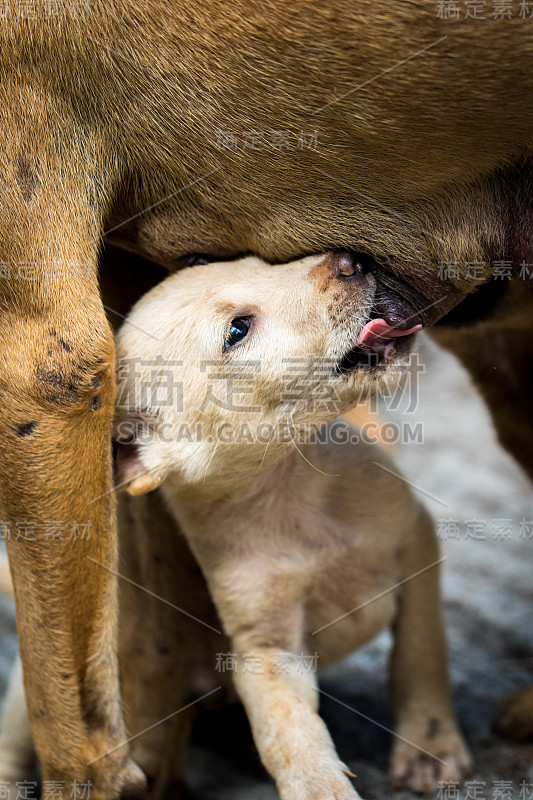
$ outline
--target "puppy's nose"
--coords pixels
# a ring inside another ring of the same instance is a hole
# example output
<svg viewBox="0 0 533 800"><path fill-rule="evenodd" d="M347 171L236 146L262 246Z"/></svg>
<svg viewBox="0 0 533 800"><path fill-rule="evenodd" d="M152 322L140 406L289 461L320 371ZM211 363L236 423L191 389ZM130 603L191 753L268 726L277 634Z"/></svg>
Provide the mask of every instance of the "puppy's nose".
<svg viewBox="0 0 533 800"><path fill-rule="evenodd" d="M353 278L365 275L369 270L366 257L362 254L340 249L333 254L333 266L336 276L342 278Z"/></svg>

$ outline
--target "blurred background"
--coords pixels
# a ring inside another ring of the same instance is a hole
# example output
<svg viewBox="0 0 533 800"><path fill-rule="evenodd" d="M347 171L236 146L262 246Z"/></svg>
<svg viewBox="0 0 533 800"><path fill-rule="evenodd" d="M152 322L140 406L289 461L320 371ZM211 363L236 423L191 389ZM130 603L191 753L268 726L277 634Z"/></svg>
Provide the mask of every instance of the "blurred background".
<svg viewBox="0 0 533 800"><path fill-rule="evenodd" d="M491 722L504 695L533 683L533 495L526 477L497 443L487 411L459 362L422 335L419 364L403 395L380 399L376 406L398 463L434 517L444 555L443 586L455 707L475 761L475 781L461 787L461 796L475 800L533 800L533 744L516 744L501 739L491 731ZM363 798L413 798L409 792L391 793L387 773L392 736L379 726L393 726L387 699L387 659L391 641L388 632L337 666L321 674L321 688L337 700L322 697L321 710L342 758L358 776L356 786ZM191 796L199 800L276 800L278 795L258 760L243 711L238 706L214 710L202 710L195 726L188 771ZM2 697L17 647L12 599L0 596L0 690ZM377 724L360 717L362 713Z"/></svg>

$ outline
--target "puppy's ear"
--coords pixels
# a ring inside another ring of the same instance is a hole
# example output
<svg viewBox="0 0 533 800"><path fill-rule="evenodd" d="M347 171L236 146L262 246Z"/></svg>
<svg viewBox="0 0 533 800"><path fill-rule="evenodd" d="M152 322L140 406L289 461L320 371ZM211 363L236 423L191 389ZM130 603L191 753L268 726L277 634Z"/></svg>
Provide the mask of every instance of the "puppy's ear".
<svg viewBox="0 0 533 800"><path fill-rule="evenodd" d="M115 486L123 488L131 495L140 495L155 490L162 482L164 477L163 473L156 470L148 471L142 463L137 445L133 443L114 442L113 445Z"/></svg>

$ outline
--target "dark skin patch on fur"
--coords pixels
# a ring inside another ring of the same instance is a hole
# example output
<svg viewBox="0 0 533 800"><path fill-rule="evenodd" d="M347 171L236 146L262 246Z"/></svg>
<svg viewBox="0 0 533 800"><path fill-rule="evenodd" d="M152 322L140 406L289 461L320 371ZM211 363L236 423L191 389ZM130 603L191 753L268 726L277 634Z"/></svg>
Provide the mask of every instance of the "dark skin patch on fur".
<svg viewBox="0 0 533 800"><path fill-rule="evenodd" d="M45 369L37 369L36 374L37 380L44 385L45 396L53 402L59 402L67 395L67 387L65 381L65 377L59 370Z"/></svg>
<svg viewBox="0 0 533 800"><path fill-rule="evenodd" d="M59 343L61 346L65 351L65 352L70 353L72 352L72 348L63 338L59 338Z"/></svg>
<svg viewBox="0 0 533 800"><path fill-rule="evenodd" d="M62 349L66 352L70 354L73 350L72 346L66 341L63 337L59 336L55 328L51 328L49 331L50 335L57 340Z"/></svg>
<svg viewBox="0 0 533 800"><path fill-rule="evenodd" d="M334 325L337 325L341 322L346 318L346 304L336 299L328 304L327 311L328 315Z"/></svg>
<svg viewBox="0 0 533 800"><path fill-rule="evenodd" d="M427 737L428 739L432 739L436 737L439 733L441 729L441 722L436 718L431 717L428 722Z"/></svg>
<svg viewBox="0 0 533 800"><path fill-rule="evenodd" d="M101 378L96 371L100 365L86 359L74 360L73 353L73 347L60 336L55 329L51 328L48 333L57 341L57 345L47 350L47 360L37 365L35 375L38 386L47 401L56 405L69 405L81 400L86 396L89 409L93 411L101 407L101 400L91 402L91 396L96 388L100 386Z"/></svg>
<svg viewBox="0 0 533 800"><path fill-rule="evenodd" d="M82 376L73 376L64 372L61 368L57 369L46 368L41 367L36 370L36 378L42 389L46 400L56 405L70 404L76 401L83 392L81 385L83 379Z"/></svg>
<svg viewBox="0 0 533 800"><path fill-rule="evenodd" d="M35 194L37 182L35 174L31 166L26 158L21 157L18 164L16 172L16 180L25 202L29 203Z"/></svg>
<svg viewBox="0 0 533 800"><path fill-rule="evenodd" d="M34 431L38 422L32 421L31 421L17 425L15 429L18 436L22 436L22 437L31 435Z"/></svg>
<svg viewBox="0 0 533 800"><path fill-rule="evenodd" d="M90 406L90 410L92 411L96 411L100 409L101 407L101 403L99 398L98 397L94 397L91 401Z"/></svg>

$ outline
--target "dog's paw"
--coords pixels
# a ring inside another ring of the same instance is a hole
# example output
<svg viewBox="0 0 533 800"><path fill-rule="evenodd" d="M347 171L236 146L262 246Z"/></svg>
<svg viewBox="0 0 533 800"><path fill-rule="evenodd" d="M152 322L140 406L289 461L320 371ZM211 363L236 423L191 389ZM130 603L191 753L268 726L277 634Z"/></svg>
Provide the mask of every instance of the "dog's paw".
<svg viewBox="0 0 533 800"><path fill-rule="evenodd" d="M351 774L345 766L337 762L336 766L320 769L318 763L307 768L303 767L297 773L293 773L284 780L283 785L278 785L281 800L362 800L346 775Z"/></svg>
<svg viewBox="0 0 533 800"><path fill-rule="evenodd" d="M395 741L391 767L391 780L393 789L408 788L417 793L428 795L441 784L452 784L472 775L472 764L469 752L453 722L436 719L429 719L424 736L417 736L415 731L399 732L402 738Z"/></svg>
<svg viewBox="0 0 533 800"><path fill-rule="evenodd" d="M533 686L531 686L511 694L504 699L500 707L493 724L494 730L501 735L517 741L527 740L533 738Z"/></svg>

